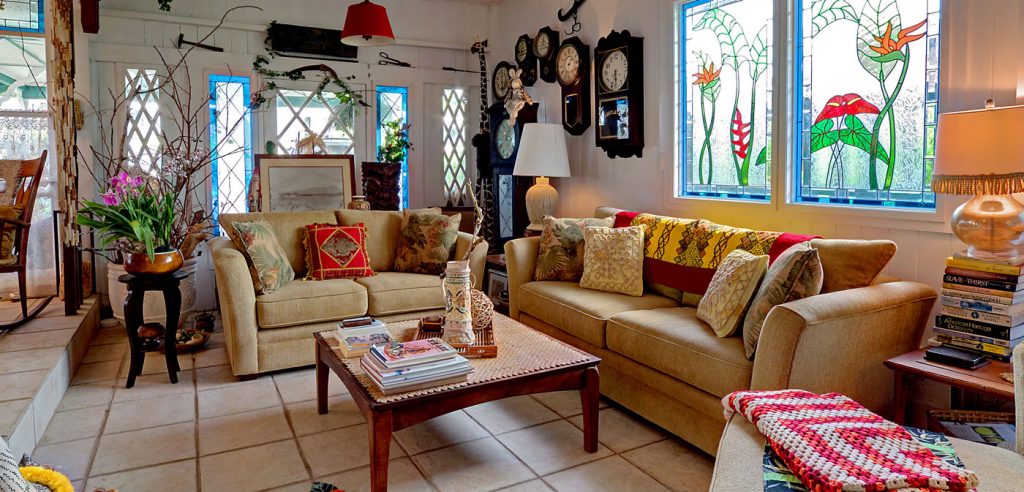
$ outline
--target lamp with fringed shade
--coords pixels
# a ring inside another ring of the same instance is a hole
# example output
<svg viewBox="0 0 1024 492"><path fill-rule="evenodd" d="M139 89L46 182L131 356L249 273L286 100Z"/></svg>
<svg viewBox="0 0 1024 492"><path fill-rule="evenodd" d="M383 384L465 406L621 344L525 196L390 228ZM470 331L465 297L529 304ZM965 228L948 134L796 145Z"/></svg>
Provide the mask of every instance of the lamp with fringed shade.
<svg viewBox="0 0 1024 492"><path fill-rule="evenodd" d="M366 0L349 6L342 32L342 43L352 46L381 46L395 43L395 37L388 17L386 8Z"/></svg>
<svg viewBox="0 0 1024 492"><path fill-rule="evenodd" d="M1024 231L1024 206L1012 194L1024 192L1024 106L995 108L989 100L986 109L939 114L932 186L934 192L955 195L975 195L954 211L951 222L952 228L957 237L968 245L967 256L985 260L1017 262L1024 260L1021 235Z"/></svg>

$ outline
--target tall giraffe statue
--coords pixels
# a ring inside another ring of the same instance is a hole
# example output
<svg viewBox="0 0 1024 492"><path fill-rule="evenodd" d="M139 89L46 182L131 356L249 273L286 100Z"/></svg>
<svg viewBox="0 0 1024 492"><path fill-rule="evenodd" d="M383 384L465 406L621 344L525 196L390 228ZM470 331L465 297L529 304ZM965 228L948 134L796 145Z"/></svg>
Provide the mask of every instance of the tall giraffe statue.
<svg viewBox="0 0 1024 492"><path fill-rule="evenodd" d="M470 51L478 56L480 71L480 106L479 133L472 138L472 144L476 150L477 172L476 186L474 191L480 208L483 212L483 238L489 242L491 253L495 253L496 243L494 235L493 171L490 160L490 146L488 101L489 97L488 70L486 59L486 49L489 42L485 39L473 44Z"/></svg>

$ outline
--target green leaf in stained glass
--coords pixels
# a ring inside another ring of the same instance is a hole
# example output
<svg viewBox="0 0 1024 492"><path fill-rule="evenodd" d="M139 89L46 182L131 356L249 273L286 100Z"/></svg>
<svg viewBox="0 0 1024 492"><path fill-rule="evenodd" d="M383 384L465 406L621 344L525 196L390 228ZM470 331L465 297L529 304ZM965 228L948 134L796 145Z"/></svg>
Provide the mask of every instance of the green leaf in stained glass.
<svg viewBox="0 0 1024 492"><path fill-rule="evenodd" d="M734 16L719 8L708 10L695 24L694 30L710 29L714 32L720 43L723 57L723 65L730 67L734 70L738 70L746 55L748 44L742 27Z"/></svg>
<svg viewBox="0 0 1024 492"><path fill-rule="evenodd" d="M764 25L758 32L754 40L750 46L750 64L749 66L751 78L755 80L759 79L766 69L768 64L767 57L768 49L766 37L767 37L767 25Z"/></svg>
<svg viewBox="0 0 1024 492"><path fill-rule="evenodd" d="M755 162L755 165L760 166L766 164L768 160L767 153L768 149L767 146L761 149Z"/></svg>
<svg viewBox="0 0 1024 492"><path fill-rule="evenodd" d="M823 119L811 127L811 152L813 153L833 145L839 141L839 131L833 130L834 124L831 119Z"/></svg>
<svg viewBox="0 0 1024 492"><path fill-rule="evenodd" d="M901 28L900 12L896 0L866 0L858 21L857 40L858 59L863 68L872 76L883 81L895 67L895 60L881 61L876 60L878 53L871 49L871 46L879 46L880 42L874 38L884 36L891 23L891 36L895 36Z"/></svg>
<svg viewBox="0 0 1024 492"><path fill-rule="evenodd" d="M815 35L829 25L840 20L849 20L854 22L858 22L858 16L856 11L847 0L814 0L812 3L812 35Z"/></svg>
<svg viewBox="0 0 1024 492"><path fill-rule="evenodd" d="M844 118L844 123L846 127L839 131L839 140L846 144L862 150L866 153L870 153L871 139L871 131L864 126L860 119L853 115L849 115ZM875 155L884 162L888 162L888 155L885 149L879 144Z"/></svg>

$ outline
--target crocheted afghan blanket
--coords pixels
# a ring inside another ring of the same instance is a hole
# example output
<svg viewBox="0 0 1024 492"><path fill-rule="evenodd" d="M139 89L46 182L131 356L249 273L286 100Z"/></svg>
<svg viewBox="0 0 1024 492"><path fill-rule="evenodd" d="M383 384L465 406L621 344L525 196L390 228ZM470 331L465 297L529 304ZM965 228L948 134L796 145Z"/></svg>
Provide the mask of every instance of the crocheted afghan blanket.
<svg viewBox="0 0 1024 492"><path fill-rule="evenodd" d="M738 391L723 398L726 417L738 412L753 423L796 476L811 490L824 492L855 491L972 491L978 484L977 474L945 462L916 440L903 428L869 411L855 401L836 393L820 395L800 390Z"/></svg>

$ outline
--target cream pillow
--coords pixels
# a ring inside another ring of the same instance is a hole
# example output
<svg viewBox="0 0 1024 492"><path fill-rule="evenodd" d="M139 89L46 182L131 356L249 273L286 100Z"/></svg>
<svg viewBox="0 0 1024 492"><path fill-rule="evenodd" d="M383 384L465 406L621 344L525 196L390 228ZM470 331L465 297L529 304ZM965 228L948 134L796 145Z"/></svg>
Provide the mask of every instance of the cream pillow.
<svg viewBox="0 0 1024 492"><path fill-rule="evenodd" d="M768 255L756 256L746 251L737 249L728 254L717 269L705 294L698 305L697 314L698 318L708 323L719 337L728 337L733 335L742 324L743 318L759 285L767 270L769 259Z"/></svg>
<svg viewBox="0 0 1024 492"><path fill-rule="evenodd" d="M629 295L638 297L643 295L644 290L643 279L644 237L645 225L623 228L587 227L583 230L585 248L584 253L583 274L579 284L583 288Z"/></svg>

